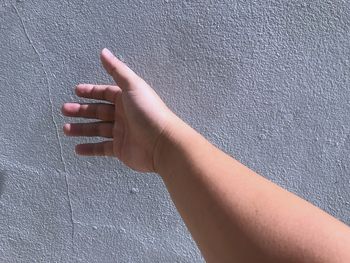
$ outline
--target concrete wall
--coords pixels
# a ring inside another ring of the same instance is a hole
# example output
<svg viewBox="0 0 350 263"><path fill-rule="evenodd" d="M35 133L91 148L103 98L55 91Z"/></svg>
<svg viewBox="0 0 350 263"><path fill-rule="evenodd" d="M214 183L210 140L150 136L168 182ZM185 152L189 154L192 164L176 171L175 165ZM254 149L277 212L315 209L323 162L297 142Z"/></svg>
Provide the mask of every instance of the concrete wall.
<svg viewBox="0 0 350 263"><path fill-rule="evenodd" d="M73 154L74 140L63 136L61 128L65 120L59 112L63 101L76 101L73 88L78 82L107 83L112 81L99 65L99 51L106 46L121 57L153 86L174 111L214 143L250 167L273 181L305 198L348 224L350 223L350 184L349 180L350 128L350 77L350 3L346 1L182 1L175 0L153 1L67 1L1 0L0 6L0 262L199 262L203 260L174 207L160 179L155 174L136 174L115 160L104 158L79 158Z"/></svg>

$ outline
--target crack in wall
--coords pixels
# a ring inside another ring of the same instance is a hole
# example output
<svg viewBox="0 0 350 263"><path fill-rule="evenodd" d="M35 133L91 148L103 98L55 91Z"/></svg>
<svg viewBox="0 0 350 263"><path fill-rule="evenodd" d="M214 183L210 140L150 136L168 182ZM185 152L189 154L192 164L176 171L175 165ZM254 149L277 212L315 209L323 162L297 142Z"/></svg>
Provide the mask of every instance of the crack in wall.
<svg viewBox="0 0 350 263"><path fill-rule="evenodd" d="M19 11L15 4L12 5L20 21L22 28L27 39L35 53L38 58L39 62L41 65L45 75L46 82L49 101L50 106L51 120L54 126L57 142L58 144L60 157L63 168L66 188L66 192L67 196L70 215L70 218L72 229L71 237L72 241L72 248L74 253L74 246L75 248L74 241L75 232L74 223L73 210L70 193L67 173L66 164L63 154L63 149L58 129L58 125L55 119L54 114L54 106L50 84L48 74L40 54L37 49L28 33L27 29Z"/></svg>

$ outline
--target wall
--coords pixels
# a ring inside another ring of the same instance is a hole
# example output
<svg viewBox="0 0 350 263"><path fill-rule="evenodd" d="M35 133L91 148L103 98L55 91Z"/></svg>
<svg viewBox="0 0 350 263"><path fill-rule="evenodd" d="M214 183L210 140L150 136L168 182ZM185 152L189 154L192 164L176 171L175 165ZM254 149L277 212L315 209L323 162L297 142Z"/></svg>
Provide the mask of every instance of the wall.
<svg viewBox="0 0 350 263"><path fill-rule="evenodd" d="M112 81L99 65L99 51L104 47L110 48L151 84L174 111L214 143L248 166L280 185L300 195L348 224L350 223L350 183L349 174L350 134L349 79L350 31L350 4L345 1L145 1L65 1L2 0L0 6L0 230L0 262L203 262L199 252L174 207L159 177L153 174L137 174L115 160L104 158L80 158L73 154L75 140L63 136L61 127L66 120L60 115L60 107L64 101L77 101L72 88L79 82L108 83Z"/></svg>

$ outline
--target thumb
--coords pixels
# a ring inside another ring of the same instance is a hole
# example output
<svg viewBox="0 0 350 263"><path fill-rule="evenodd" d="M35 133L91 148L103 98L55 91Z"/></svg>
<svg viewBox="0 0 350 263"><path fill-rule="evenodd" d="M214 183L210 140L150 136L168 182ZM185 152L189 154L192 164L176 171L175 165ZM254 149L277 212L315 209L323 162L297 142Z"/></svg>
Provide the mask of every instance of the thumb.
<svg viewBox="0 0 350 263"><path fill-rule="evenodd" d="M130 87L130 84L138 77L135 72L134 72L124 63L118 59L106 48L104 48L101 53L101 56L100 56L102 64L106 71L112 76L115 81L120 87L121 89Z"/></svg>

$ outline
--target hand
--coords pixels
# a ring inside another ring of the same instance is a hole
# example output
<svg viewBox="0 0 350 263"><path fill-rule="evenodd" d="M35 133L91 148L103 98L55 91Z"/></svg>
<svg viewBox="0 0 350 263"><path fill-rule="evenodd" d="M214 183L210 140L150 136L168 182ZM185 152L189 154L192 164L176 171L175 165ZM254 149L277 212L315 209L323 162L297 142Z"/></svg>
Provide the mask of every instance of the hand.
<svg viewBox="0 0 350 263"><path fill-rule="evenodd" d="M65 103L62 108L62 113L66 116L93 119L98 119L98 122L84 123L73 123L65 124L63 128L65 134L69 136L94 136L108 138L110 139L102 142L77 145L75 150L77 154L89 156L115 156L131 168L138 171L147 172L155 172L154 163L154 153L159 139L168 127L173 114L150 86L122 62L115 57L109 50L103 49L101 53L101 60L105 69L113 78L118 85L105 85L79 84L76 88L76 94L80 97L92 99L103 100L110 103L92 103L88 104L70 103Z"/></svg>

